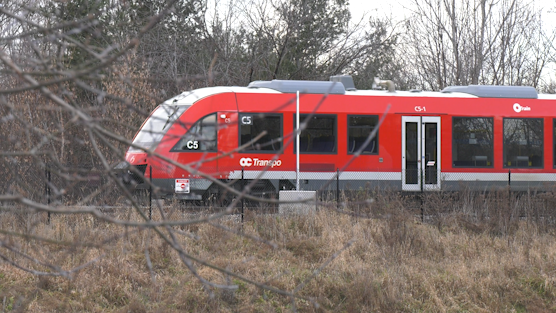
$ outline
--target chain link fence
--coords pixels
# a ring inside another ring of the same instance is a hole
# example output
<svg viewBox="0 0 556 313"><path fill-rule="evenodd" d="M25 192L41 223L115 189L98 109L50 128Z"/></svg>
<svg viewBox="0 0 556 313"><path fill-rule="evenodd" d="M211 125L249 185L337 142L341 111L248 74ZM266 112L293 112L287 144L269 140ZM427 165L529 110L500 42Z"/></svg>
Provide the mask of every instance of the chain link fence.
<svg viewBox="0 0 556 313"><path fill-rule="evenodd" d="M461 172L439 173L435 171L421 171L412 169L407 171L357 172L300 172L299 177L299 191L316 191L316 209L330 209L348 213L358 217L384 217L401 210L419 217L422 221L435 220L455 213L481 220L504 216L510 220L533 219L542 224L552 225L556 216L556 174L535 174L515 173L510 170L506 173L477 173ZM60 165L50 165L45 167L43 178L37 177L37 181L44 181L44 204L73 205L95 205L111 209L124 208L126 203L117 202L122 195L114 191L115 181L94 168L89 166L72 167ZM170 198L161 199L160 192L151 188L136 190L130 189L140 204L151 213L153 206L172 206L191 211L219 211L233 205L233 212L244 217L245 212L266 213L278 213L279 190L296 190L296 179L283 179L273 183L267 182L266 186L278 186L277 191L252 189L245 193L249 197L240 197L230 192L212 194L200 201L181 201ZM242 177L234 185L236 192L242 192L253 180Z"/></svg>

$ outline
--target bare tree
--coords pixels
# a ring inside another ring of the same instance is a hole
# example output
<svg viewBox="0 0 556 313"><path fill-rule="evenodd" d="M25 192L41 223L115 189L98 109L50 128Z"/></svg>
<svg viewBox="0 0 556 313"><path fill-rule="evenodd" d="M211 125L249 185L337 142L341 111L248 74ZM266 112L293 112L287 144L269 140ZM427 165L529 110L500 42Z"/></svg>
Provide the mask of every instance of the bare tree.
<svg viewBox="0 0 556 313"><path fill-rule="evenodd" d="M234 65L239 68L241 42L228 36L241 37L241 32L232 32L216 23L204 30L204 20L197 17L205 13L199 1L112 2L108 1L82 0L78 2L34 2L16 1L0 7L1 32L0 45L0 140L0 166L3 170L0 186L0 206L3 224L0 228L0 260L18 269L39 276L57 276L72 279L83 269L98 262L110 248L110 242L147 230L149 234L145 247L145 263L152 280L156 280L150 254L152 236L162 246L173 251L186 271L211 295L218 290L236 291L239 283L230 281L230 277L268 291L290 297L295 307L295 299L301 298L312 303L316 301L298 293L303 286L320 272L321 268L291 291L285 290L243 275L211 260L206 260L188 246L186 240L195 237L181 230L196 225L209 225L221 231L246 238L273 248L275 243L218 223L233 208L212 215L173 219L158 205L158 221L150 218L133 193L115 173L115 168L123 159L125 148L130 146L133 134L164 93L212 84L210 71L216 68L224 73L224 62L215 67L215 51L205 51L209 46L221 49L216 55L224 55L225 61L238 60ZM51 213L72 222L64 223L76 236L69 241L61 235L64 229L39 231L43 225L49 225ZM109 214L105 204L126 203L129 208L126 214ZM224 284L200 272L199 268L214 270L228 279ZM107 237L94 228L103 222L118 231ZM323 268L352 244L348 242L327 259ZM229 83L239 78L230 74L225 82ZM183 164L173 162L176 167L188 168ZM77 230L77 224L90 226Z"/></svg>
<svg viewBox="0 0 556 313"><path fill-rule="evenodd" d="M411 66L409 70L417 74L415 86L436 90L451 85L484 84L529 85L537 87L541 82L542 75L553 51L547 43L551 42L553 37L543 26L541 20L541 12L531 4L513 0L496 1L480 0L414 0L412 8L413 16L405 22L405 31L403 50Z"/></svg>

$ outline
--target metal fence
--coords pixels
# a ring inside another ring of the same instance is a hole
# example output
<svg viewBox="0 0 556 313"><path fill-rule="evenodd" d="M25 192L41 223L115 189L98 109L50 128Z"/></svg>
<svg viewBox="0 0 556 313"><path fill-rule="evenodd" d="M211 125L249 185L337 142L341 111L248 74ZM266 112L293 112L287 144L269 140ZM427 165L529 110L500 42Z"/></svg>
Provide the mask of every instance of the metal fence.
<svg viewBox="0 0 556 313"><path fill-rule="evenodd" d="M408 169L403 171L397 170L386 171L342 172L338 169L332 172L299 172L299 190L304 191L316 191L318 202L338 205L348 203L361 207L377 199L377 195L399 194L407 199L441 197L443 193L463 192L468 193L506 193L505 199L510 199L512 194L527 193L533 196L541 194L546 198L556 189L556 174L540 173L527 173L512 171L494 173L448 172L439 172L433 170ZM121 193L114 191L118 188L105 188L110 182L109 178L92 168L80 167L76 169L61 167L47 167L44 173L44 195L45 203L78 203L96 192L98 194L93 202L99 205L116 205ZM296 186L295 172L289 173L282 172L280 177L270 171L271 177L262 176L262 179L274 179L277 190L264 196L267 199L278 199L278 190L294 190ZM153 194L151 189L135 192L135 194L143 205L150 205L152 198L160 198L159 194ZM252 181L247 171L242 171L235 189L240 191ZM264 201L247 200L238 202L238 206L259 207L274 207ZM196 202L191 205L203 206L208 204ZM431 194L424 197L418 194ZM226 205L229 201L218 204Z"/></svg>
<svg viewBox="0 0 556 313"><path fill-rule="evenodd" d="M427 173L423 171L387 172L342 172L338 170L334 172L300 172L300 190L316 192L315 210L335 210L358 217L369 218L389 218L400 214L409 214L427 222L433 223L449 217L466 216L462 221L470 225L480 222L484 225L494 225L494 231L507 232L516 223L523 219L551 230L556 224L556 175L539 173L535 175L513 172L509 169L507 173ZM57 169L50 171L48 167L44 173L44 203L56 205L74 205L102 189L106 195L99 194L98 201L90 201L106 212L122 210L129 210L129 204L114 202L119 192L107 189L102 185L114 182L105 177L99 177L94 169L80 169L75 172ZM150 217L161 208L172 210L179 209L186 212L194 213L220 211L230 205L229 201L225 202L211 201L218 200L216 196L209 202L181 202L174 199L159 200L156 192L150 189L135 191L134 195L142 210ZM260 201L243 198L235 202L232 212L241 221L250 214L280 213L278 202L279 198L278 192L264 196ZM294 187L297 180L286 177L277 185ZM240 190L253 181L242 176L237 182ZM67 181L63 178L72 178Z"/></svg>

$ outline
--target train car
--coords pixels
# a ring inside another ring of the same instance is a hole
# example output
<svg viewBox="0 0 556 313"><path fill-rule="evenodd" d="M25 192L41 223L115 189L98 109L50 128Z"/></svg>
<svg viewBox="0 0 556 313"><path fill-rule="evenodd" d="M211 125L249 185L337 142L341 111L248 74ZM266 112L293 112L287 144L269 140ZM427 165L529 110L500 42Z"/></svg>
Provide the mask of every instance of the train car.
<svg viewBox="0 0 556 313"><path fill-rule="evenodd" d="M263 195L275 194L280 190L293 190L299 177L301 190L318 190L339 173L340 188L359 188L363 186L378 186L402 191L453 190L464 184L476 188L508 185L509 178L513 188L549 188L556 180L555 135L556 131L556 97L537 93L533 87L495 86L450 86L440 92L380 90L356 90L350 76L333 76L330 81L256 81L245 87L211 87L185 92L159 105L142 125L125 157L139 188L145 188L147 179L159 188L164 196L187 200L199 200L223 193L222 185L227 184L239 190L238 179L253 182L252 193ZM301 126L298 145L296 134L296 116L298 101ZM335 182L327 188L337 188ZM369 137L375 129L377 136Z"/></svg>

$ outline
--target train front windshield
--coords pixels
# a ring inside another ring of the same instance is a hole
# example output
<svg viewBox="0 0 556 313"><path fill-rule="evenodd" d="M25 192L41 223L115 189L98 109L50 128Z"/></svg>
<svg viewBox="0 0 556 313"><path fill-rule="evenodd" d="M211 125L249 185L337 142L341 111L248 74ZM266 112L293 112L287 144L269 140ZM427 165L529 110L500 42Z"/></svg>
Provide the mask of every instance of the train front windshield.
<svg viewBox="0 0 556 313"><path fill-rule="evenodd" d="M191 105L171 105L161 104L157 108L146 121L137 135L133 140L133 144L144 149L150 149L155 147L162 139L165 134L172 125ZM140 152L144 150L137 147L130 147L128 152Z"/></svg>

